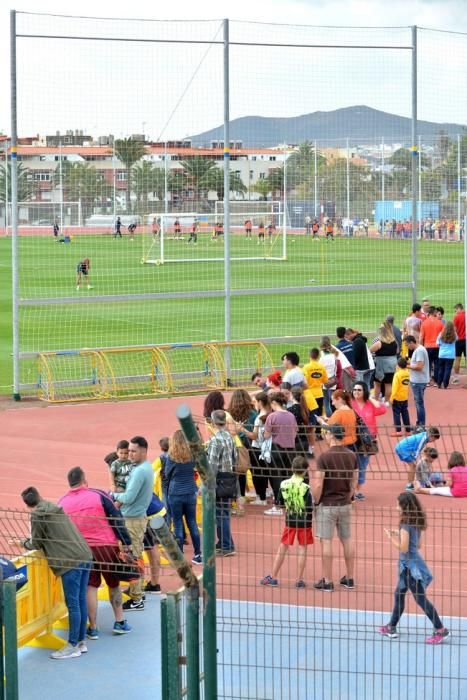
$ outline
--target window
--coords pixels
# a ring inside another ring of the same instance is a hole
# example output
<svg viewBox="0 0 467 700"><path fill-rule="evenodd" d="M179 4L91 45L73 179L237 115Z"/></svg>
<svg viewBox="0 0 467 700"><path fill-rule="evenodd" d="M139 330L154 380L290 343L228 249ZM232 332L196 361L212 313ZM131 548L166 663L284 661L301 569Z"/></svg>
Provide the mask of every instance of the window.
<svg viewBox="0 0 467 700"><path fill-rule="evenodd" d="M117 181L126 181L127 179L127 175L126 171L118 171L117 174Z"/></svg>
<svg viewBox="0 0 467 700"><path fill-rule="evenodd" d="M276 161L276 156L270 156L269 159L271 161Z"/></svg>
<svg viewBox="0 0 467 700"><path fill-rule="evenodd" d="M35 172L33 177L35 181L50 181L51 177L49 172Z"/></svg>
<svg viewBox="0 0 467 700"><path fill-rule="evenodd" d="M259 178L260 180L265 179L266 175L264 172L260 172L262 173L259 173Z"/></svg>

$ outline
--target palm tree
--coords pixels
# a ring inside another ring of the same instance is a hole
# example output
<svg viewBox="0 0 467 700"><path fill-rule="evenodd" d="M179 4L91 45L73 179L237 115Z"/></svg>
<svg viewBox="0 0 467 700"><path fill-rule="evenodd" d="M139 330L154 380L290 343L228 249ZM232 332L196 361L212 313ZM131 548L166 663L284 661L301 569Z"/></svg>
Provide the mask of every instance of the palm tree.
<svg viewBox="0 0 467 700"><path fill-rule="evenodd" d="M165 173L163 169L155 166L148 161L143 160L132 167L130 174L131 176L131 189L136 194L137 200L141 202L142 206L142 212L148 213L148 197L150 193L155 194L159 201L164 201L165 195Z"/></svg>
<svg viewBox="0 0 467 700"><path fill-rule="evenodd" d="M145 147L143 142L132 137L114 140L114 150L117 157L124 164L126 169L127 191L128 196L127 207L127 211L131 212L131 189L130 172L132 167L142 158L145 153Z"/></svg>
<svg viewBox="0 0 467 700"><path fill-rule="evenodd" d="M36 185L34 181L32 172L26 168L19 162L17 166L17 198L18 202L23 202L30 201L34 196L36 192ZM0 167L0 201L4 203L6 198L9 203L12 197L11 190L11 163L3 163Z"/></svg>
<svg viewBox="0 0 467 700"><path fill-rule="evenodd" d="M325 158L317 151L315 158L315 148L313 143L309 141L305 141L298 146L288 157L286 161L286 168L287 190L293 190L297 188L306 186L311 187L315 173L315 161L317 172L326 162Z"/></svg>
<svg viewBox="0 0 467 700"><path fill-rule="evenodd" d="M83 208L83 215L85 219L92 213L93 207L96 202L105 202L111 195L111 185L107 184L102 175L89 162L77 162L63 161L61 171L58 166L54 173L53 182L55 187L62 186L63 190L62 196L64 201L80 201Z"/></svg>
<svg viewBox="0 0 467 700"><path fill-rule="evenodd" d="M206 197L208 189L212 189L210 186L213 182L218 182L218 174L212 171L219 170L215 160L207 159L201 156L195 156L187 160L181 161L181 165L183 168L187 184L190 183L194 191L196 200Z"/></svg>

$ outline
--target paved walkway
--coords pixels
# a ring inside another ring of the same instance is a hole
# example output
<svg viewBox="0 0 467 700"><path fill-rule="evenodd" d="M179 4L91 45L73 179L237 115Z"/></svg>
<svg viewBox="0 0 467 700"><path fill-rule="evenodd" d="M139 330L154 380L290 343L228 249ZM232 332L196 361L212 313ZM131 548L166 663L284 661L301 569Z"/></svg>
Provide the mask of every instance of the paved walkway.
<svg viewBox="0 0 467 700"><path fill-rule="evenodd" d="M109 603L100 601L99 608L100 639L96 641L88 641L88 653L78 658L59 661L49 659L50 650L25 647L19 651L19 697L23 700L36 700L41 697L50 700L82 700L87 697L99 700L110 698L114 700L161 700L160 655L160 614L159 595L148 595L146 599L146 608L144 612L129 612L127 618L133 629L131 633L120 637L112 635L113 617ZM59 630L58 634L65 636L66 632Z"/></svg>

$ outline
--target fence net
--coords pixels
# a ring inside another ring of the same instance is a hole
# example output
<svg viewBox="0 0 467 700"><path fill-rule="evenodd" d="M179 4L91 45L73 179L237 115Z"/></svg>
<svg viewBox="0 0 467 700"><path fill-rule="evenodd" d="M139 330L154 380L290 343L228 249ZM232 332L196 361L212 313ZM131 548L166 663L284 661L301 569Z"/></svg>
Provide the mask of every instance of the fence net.
<svg viewBox="0 0 467 700"><path fill-rule="evenodd" d="M466 95L445 80L445 58L455 62L457 75L466 73L467 57L465 35L417 29L418 122L415 145L411 134L412 65L413 41L410 28L337 28L288 26L243 22L229 22L229 87L223 83L226 40L223 22L135 21L16 13L19 157L18 186L21 381L26 392L37 384L37 368L30 356L40 352L233 339L253 339L333 333L338 324L374 330L389 312L402 321L413 300L415 277L417 298L428 296L449 311L460 298L464 275L462 250L467 138L463 129ZM412 158L417 160L417 254L412 243ZM3 159L0 201L11 200L11 168ZM229 255L225 256L225 200L230 200ZM230 104L229 144L224 144L224 108L227 97ZM230 193L224 193L224 162L230 163ZM11 225L11 213L3 206L3 222ZM41 62L29 59L36 52Z"/></svg>

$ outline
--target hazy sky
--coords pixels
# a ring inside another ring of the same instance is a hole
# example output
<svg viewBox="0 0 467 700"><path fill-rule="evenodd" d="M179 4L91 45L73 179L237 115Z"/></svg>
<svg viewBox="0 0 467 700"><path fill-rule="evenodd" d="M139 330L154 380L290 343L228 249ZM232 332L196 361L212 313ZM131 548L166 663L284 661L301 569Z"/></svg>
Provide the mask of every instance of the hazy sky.
<svg viewBox="0 0 467 700"><path fill-rule="evenodd" d="M171 39L175 37L221 41L222 35L220 20L223 16L242 21L231 25L231 40L258 42L258 47L231 47L231 118L252 114L283 117L360 104L410 116L410 52L402 50L348 50L267 48L266 43L309 43L407 46L410 42L410 24L453 32L467 26L467 0L318 0L298 1L258 0L254 3L238 0L235 4L204 0L196 6L185 1L157 6L157 17L146 1L82 0L78 3L24 0L14 8L24 12L72 13L78 9L81 16L158 20L150 23L110 22L19 16L19 32L27 32ZM18 39L18 77L19 133L25 135L77 128L96 134L113 133L119 136L144 130L152 139L181 137L209 129L222 123L222 46L216 45L135 43ZM437 121L467 122L467 35L427 31L419 35L419 118ZM9 103L5 98L9 93L9 10L4 3L0 10L0 61L3 90L0 105L0 130L10 134ZM167 23L161 20L208 20L212 22ZM347 30L342 26L395 28Z"/></svg>

